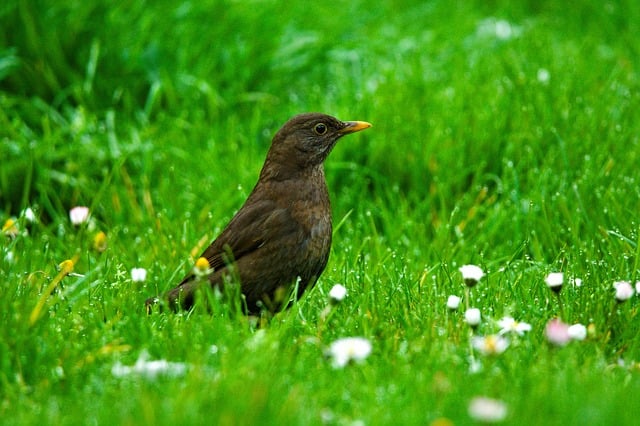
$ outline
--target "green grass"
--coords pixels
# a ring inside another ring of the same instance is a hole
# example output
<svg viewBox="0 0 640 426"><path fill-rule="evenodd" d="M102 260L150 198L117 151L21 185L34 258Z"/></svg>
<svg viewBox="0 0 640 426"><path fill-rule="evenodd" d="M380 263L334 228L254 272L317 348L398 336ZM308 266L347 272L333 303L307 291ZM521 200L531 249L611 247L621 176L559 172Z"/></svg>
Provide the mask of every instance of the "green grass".
<svg viewBox="0 0 640 426"><path fill-rule="evenodd" d="M503 424L632 425L640 409L638 295L623 304L614 301L614 281L640 281L640 181L640 85L639 12L633 1L579 2L567 8L564 2L340 2L330 5L268 1L126 2L120 7L94 2L12 1L0 6L0 222L16 217L19 236L0 238L0 417L5 424L428 424L443 417L458 425L475 423L466 410L473 397L486 396L504 401L509 411ZM291 116L302 111L322 111L346 120L371 121L373 128L341 140L326 165L336 227L330 262L318 285L297 304L258 331L227 304L214 303L210 313L198 305L192 313L145 315L144 299L170 289L191 266L200 249L219 232L252 189L273 133ZM458 266L478 263L488 273L462 302L483 310L479 336L498 332L495 321L507 314L533 325L530 333L514 338L504 354L486 358L472 349L463 310L447 311L447 296L466 294ZM581 288L566 284L561 294L564 322L591 325L588 339L555 348L545 340L546 321L560 315L558 302L543 281L554 270L584 280ZM365 362L334 370L324 351L335 339L363 335L374 348ZM133 365L144 352L150 359L186 363L188 372L179 377L114 376L113 365ZM94 227L73 227L67 211L78 204L91 207ZM348 297L323 319L329 290L337 282L347 286ZM75 273L56 284L57 265L76 256ZM109 248L100 254L91 247L97 231L106 232ZM132 283L130 269L147 268L146 282ZM31 206L40 220L30 225L19 212Z"/></svg>

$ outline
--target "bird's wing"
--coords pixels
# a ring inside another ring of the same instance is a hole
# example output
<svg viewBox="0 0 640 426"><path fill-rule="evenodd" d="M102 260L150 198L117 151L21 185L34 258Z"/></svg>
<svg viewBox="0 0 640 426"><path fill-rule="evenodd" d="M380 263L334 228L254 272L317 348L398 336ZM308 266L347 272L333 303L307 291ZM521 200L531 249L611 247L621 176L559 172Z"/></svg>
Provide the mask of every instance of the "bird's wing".
<svg viewBox="0 0 640 426"><path fill-rule="evenodd" d="M231 260L238 260L252 253L277 238L284 238L300 230L299 226L287 209L277 207L273 201L263 200L245 206L240 210L214 242L203 252L202 257L206 257L214 270L222 268Z"/></svg>

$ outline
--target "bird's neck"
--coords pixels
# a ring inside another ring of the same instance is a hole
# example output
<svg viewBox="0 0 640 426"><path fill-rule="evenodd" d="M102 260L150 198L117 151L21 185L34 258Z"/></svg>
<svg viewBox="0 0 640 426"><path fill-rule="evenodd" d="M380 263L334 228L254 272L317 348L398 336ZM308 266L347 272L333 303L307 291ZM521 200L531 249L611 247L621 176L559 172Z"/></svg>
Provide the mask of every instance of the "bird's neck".
<svg viewBox="0 0 640 426"><path fill-rule="evenodd" d="M294 200L293 199L308 201L314 203L329 203L328 190L326 184L324 169L322 163L316 166L299 169L293 169L289 167L285 169L280 169L276 167L268 167L266 163L262 170L258 182L254 191L264 194L271 194L277 197L282 195L284 199ZM263 187L263 191L256 191L259 187Z"/></svg>
<svg viewBox="0 0 640 426"><path fill-rule="evenodd" d="M271 156L268 156L260 173L259 181L263 181L282 182L286 181L322 179L324 182L324 169L322 163L315 165L299 165L294 163L279 161Z"/></svg>

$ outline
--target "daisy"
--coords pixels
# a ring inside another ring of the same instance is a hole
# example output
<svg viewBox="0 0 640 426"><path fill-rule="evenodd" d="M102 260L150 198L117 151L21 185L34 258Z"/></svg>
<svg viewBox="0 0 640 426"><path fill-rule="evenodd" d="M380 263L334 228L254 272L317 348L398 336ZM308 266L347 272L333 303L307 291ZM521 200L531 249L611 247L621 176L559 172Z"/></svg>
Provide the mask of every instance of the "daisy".
<svg viewBox="0 0 640 426"><path fill-rule="evenodd" d="M509 340L499 335L490 335L488 336L474 336L471 341L472 346L477 350L484 355L500 355L507 349L509 345Z"/></svg>
<svg viewBox="0 0 640 426"><path fill-rule="evenodd" d="M562 288L563 282L564 277L562 272L554 272L548 274L545 279L547 285L553 292L559 293Z"/></svg>
<svg viewBox="0 0 640 426"><path fill-rule="evenodd" d="M84 206L78 206L71 209L69 213L70 220L73 225L78 226L88 222L90 214L89 208Z"/></svg>
<svg viewBox="0 0 640 426"><path fill-rule="evenodd" d="M612 283L615 290L615 297L618 302L623 302L631 298L634 294L634 288L629 282L625 281L620 281Z"/></svg>
<svg viewBox="0 0 640 426"><path fill-rule="evenodd" d="M447 301L446 305L448 309L453 310L457 310L461 301L461 298L455 295L450 295L447 300Z"/></svg>
<svg viewBox="0 0 640 426"><path fill-rule="evenodd" d="M474 397L471 401L468 407L468 413L476 421L488 423L493 423L503 421L507 415L507 405L502 401L485 397Z"/></svg>
<svg viewBox="0 0 640 426"><path fill-rule="evenodd" d="M33 223L37 222L37 218L32 208L30 207L26 207L28 208L24 209L21 216L25 218L29 223Z"/></svg>
<svg viewBox="0 0 640 426"><path fill-rule="evenodd" d="M121 377L131 375L139 375L144 376L149 379L154 379L161 375L173 377L176 377L184 375L187 369L186 364L182 363L171 362L164 360L158 360L148 361L148 354L144 351L133 366L127 366L117 362L112 368L112 374L117 377Z"/></svg>
<svg viewBox="0 0 640 426"><path fill-rule="evenodd" d="M545 334L549 342L555 345L560 346L564 346L570 341L571 337L569 334L569 326L560 320L556 318L549 321L546 326L545 330Z"/></svg>
<svg viewBox="0 0 640 426"><path fill-rule="evenodd" d="M526 332L531 331L531 325L527 323L516 321L513 317L506 316L498 321L498 325L501 329L499 332L500 335L505 334L511 332L519 334L517 335L522 335Z"/></svg>
<svg viewBox="0 0 640 426"><path fill-rule="evenodd" d="M480 324L481 320L481 313L479 309L477 308L470 308L465 311L465 321L468 325L472 327L476 327Z"/></svg>
<svg viewBox="0 0 640 426"><path fill-rule="evenodd" d="M578 323L573 325L569 326L567 330L567 334L569 335L570 339L575 340L581 341L585 339L587 335L587 328L583 325Z"/></svg>
<svg viewBox="0 0 640 426"><path fill-rule="evenodd" d="M370 355L372 348L370 341L361 337L350 337L340 339L333 342L328 349L327 354L333 361L333 366L336 368L342 368L352 361L360 362L367 358Z"/></svg>
<svg viewBox="0 0 640 426"><path fill-rule="evenodd" d="M16 219L12 218L8 218L5 222L2 227L2 233L11 238L16 238L19 234L19 228L18 228Z"/></svg>
<svg viewBox="0 0 640 426"><path fill-rule="evenodd" d="M209 275L213 272L213 268L211 268L208 259L204 257L199 257L196 261L194 266L193 271L197 278L201 278L205 277Z"/></svg>
<svg viewBox="0 0 640 426"><path fill-rule="evenodd" d="M133 282L143 282L146 280L147 274L147 270L143 268L132 268L131 273L131 278Z"/></svg>
<svg viewBox="0 0 640 426"><path fill-rule="evenodd" d="M347 290L343 285L339 284L335 284L331 289L328 296L329 296L329 300L331 304L338 304L345 298L347 294Z"/></svg>
<svg viewBox="0 0 640 426"><path fill-rule="evenodd" d="M468 287L472 287L476 285L484 275L483 271L480 267L476 265L468 264L469 265L464 265L459 268L459 270L465 283Z"/></svg>

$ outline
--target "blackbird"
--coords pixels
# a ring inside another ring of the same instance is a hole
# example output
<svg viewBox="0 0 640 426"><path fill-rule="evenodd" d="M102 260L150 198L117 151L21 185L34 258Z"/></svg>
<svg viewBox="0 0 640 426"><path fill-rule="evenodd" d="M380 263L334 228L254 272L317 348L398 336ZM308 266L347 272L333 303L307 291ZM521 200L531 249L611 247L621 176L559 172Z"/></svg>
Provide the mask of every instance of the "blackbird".
<svg viewBox="0 0 640 426"><path fill-rule="evenodd" d="M341 136L369 128L371 124L361 121L341 121L331 116L319 113L307 113L293 116L274 136L256 185L243 205L220 234L200 256L208 260L210 268L208 276L203 279L192 272L165 296L172 309L188 309L192 307L196 290L205 281L213 287L223 288L229 282L239 283L244 299L245 314L256 315L264 309L275 312L286 308L292 291L296 291L295 298L300 298L305 290L313 286L325 268L328 260L332 237L331 207L325 179L323 163ZM147 308L159 301L156 297L147 300Z"/></svg>

